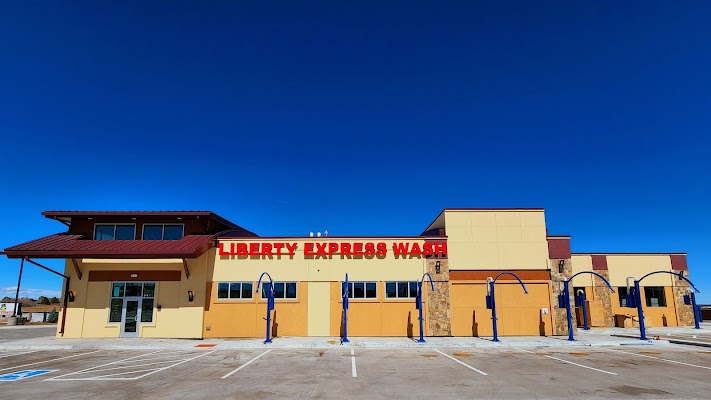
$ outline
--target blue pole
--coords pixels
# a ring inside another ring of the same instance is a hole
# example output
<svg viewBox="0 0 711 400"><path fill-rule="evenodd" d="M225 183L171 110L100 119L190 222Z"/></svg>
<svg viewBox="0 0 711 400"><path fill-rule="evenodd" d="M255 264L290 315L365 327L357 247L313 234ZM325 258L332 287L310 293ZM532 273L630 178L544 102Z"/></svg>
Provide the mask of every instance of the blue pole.
<svg viewBox="0 0 711 400"><path fill-rule="evenodd" d="M259 293L263 276L266 274L270 281L269 288L267 292L267 314L265 319L266 321L266 325L265 344L272 342L270 335L271 313L274 307L274 288L273 281L271 277L267 272L263 272L258 281L256 293Z"/></svg>
<svg viewBox="0 0 711 400"><path fill-rule="evenodd" d="M495 295L495 283L493 280L490 284L490 293L492 313L493 335L493 342L499 342L497 328L497 318L496 314Z"/></svg>
<svg viewBox="0 0 711 400"><path fill-rule="evenodd" d="M638 280L634 280L635 292L635 299L636 297L638 315L640 331L640 340L647 340L645 329L643 310L642 303L640 288L640 284Z"/></svg>
<svg viewBox="0 0 711 400"><path fill-rule="evenodd" d="M567 316L567 321L569 336L568 341L575 341L573 334L572 313L570 304L569 287L569 281L564 279L564 289L563 298L565 303Z"/></svg>
<svg viewBox="0 0 711 400"><path fill-rule="evenodd" d="M423 312L422 307L423 309L422 302L422 281L418 282L418 293L416 301L417 301L417 306L419 313L419 330L420 336L418 342L423 343L425 342L423 328Z"/></svg>
<svg viewBox="0 0 711 400"><path fill-rule="evenodd" d="M348 301L349 293L349 289L348 274L346 273L344 285L343 306L343 327L344 325L342 343L349 343L347 331L347 311L349 306Z"/></svg>
<svg viewBox="0 0 711 400"><path fill-rule="evenodd" d="M586 301L586 295L584 291L581 296L582 300L582 305L584 324L584 330L589 330L588 317L587 318L588 313Z"/></svg>
<svg viewBox="0 0 711 400"><path fill-rule="evenodd" d="M695 293L692 291L690 295L691 297L692 305L694 313L694 317L695 327L694 329L700 329L699 320L699 314L700 310L697 309L697 306L695 298Z"/></svg>

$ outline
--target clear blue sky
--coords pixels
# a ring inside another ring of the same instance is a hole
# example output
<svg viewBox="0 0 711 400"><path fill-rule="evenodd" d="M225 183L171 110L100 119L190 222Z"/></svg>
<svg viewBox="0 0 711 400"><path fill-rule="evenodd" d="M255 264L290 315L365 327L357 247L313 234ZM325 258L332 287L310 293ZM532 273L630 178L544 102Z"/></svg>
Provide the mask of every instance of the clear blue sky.
<svg viewBox="0 0 711 400"><path fill-rule="evenodd" d="M703 291L700 300L711 304L710 160L711 138L711 2L452 2L371 2L326 2L295 5L291 2L37 2L3 2L0 14L0 113L2 204L5 211L0 224L0 248L64 230L63 225L39 216L46 209L210 209L261 235L300 235L327 229L334 235L419 234L444 207L545 207L549 233L573 235L573 251L687 252L692 276ZM30 265L22 286L36 291L60 291L61 281ZM0 288L15 287L19 260L0 259Z"/></svg>

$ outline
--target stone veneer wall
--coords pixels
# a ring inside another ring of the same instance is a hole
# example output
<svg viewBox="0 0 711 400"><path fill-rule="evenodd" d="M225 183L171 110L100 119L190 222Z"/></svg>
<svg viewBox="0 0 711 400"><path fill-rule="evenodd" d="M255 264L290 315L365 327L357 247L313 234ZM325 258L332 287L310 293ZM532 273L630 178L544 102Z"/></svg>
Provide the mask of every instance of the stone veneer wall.
<svg viewBox="0 0 711 400"><path fill-rule="evenodd" d="M689 284L687 282L676 277L673 277L674 282L673 284L674 298L678 319L678 324L681 326L694 326L694 317L692 307L693 306L684 304L683 296L688 293ZM685 277L689 277L687 271L680 271L683 272Z"/></svg>
<svg viewBox="0 0 711 400"><path fill-rule="evenodd" d="M432 257L426 260L426 271L432 276L434 283L435 291L428 290L427 309L427 320L429 336L451 336L451 310L450 289L448 259ZM440 262L440 274L436 273L436 262ZM423 286L428 283L426 281Z"/></svg>
<svg viewBox="0 0 711 400"><path fill-rule="evenodd" d="M595 294L595 299L600 300L602 303L604 322L606 327L615 327L614 313L612 305L612 294L606 284L596 277L593 277L593 282ZM609 272L606 270L595 270L599 274L609 281ZM617 293L613 294L617 296Z"/></svg>
<svg viewBox="0 0 711 400"><path fill-rule="evenodd" d="M569 279L572 274L572 259L551 259L550 262L552 294L552 307L554 326L553 335L568 335L567 315L566 308L558 308L558 296L562 290L562 284L559 283L560 278L564 277ZM574 314L575 307L573 293L573 285L571 284L569 288L571 303L571 310ZM577 324L575 320L575 316L573 313L573 329L574 333L577 332ZM559 265L560 260L564 261L563 273L559 273Z"/></svg>

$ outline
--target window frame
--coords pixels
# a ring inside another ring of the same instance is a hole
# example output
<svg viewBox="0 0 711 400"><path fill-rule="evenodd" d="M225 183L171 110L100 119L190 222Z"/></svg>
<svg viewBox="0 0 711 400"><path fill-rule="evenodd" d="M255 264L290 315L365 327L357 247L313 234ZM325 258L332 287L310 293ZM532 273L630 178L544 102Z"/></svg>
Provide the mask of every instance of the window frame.
<svg viewBox="0 0 711 400"><path fill-rule="evenodd" d="M110 324L121 324L123 317L123 305L125 297L134 298L141 298L141 307L139 311L140 318L139 319L141 324L148 324L155 325L158 289L158 281L111 281L107 323ZM121 299L121 315L119 321L111 321L111 302L116 299ZM143 316L143 300L152 298L153 304L151 314L151 321L142 322ZM137 283L141 284L141 296L126 296L126 285L129 283ZM123 284L122 296L113 296L113 289L116 284ZM153 284L153 296L144 296L145 284Z"/></svg>
<svg viewBox="0 0 711 400"><path fill-rule="evenodd" d="M628 292L626 286L621 286L623 287L617 287L618 296L618 300L620 307L627 307L627 296ZM624 300L624 305L623 303Z"/></svg>
<svg viewBox="0 0 711 400"><path fill-rule="evenodd" d="M94 223L93 236L93 240L100 240L104 241L113 240L136 240L136 223ZM113 233L113 239L96 239L96 231L98 226L114 226ZM117 226L133 226L133 239L116 239L116 234Z"/></svg>
<svg viewBox="0 0 711 400"><path fill-rule="evenodd" d="M185 237L185 223L143 223L142 225L141 240L180 240ZM145 226L162 226L162 230L161 239L145 239ZM182 232L180 239L165 239L165 226L182 226Z"/></svg>
<svg viewBox="0 0 711 400"><path fill-rule="evenodd" d="M379 297L379 293L377 281L349 281L349 296L348 300L351 301L373 300L377 300ZM353 289L355 283L362 283L364 286L364 297L360 298L353 297L354 293ZM368 293L367 287L368 284L375 284L375 297L367 297L367 291ZM343 297L343 283L346 283L341 281L341 300Z"/></svg>
<svg viewBox="0 0 711 400"><path fill-rule="evenodd" d="M215 301L241 301L254 300L254 294L252 291L254 287L254 282L244 281L217 281L217 286L215 292ZM242 289L242 285L246 283L252 285L252 290L250 290L251 297L247 298L242 297L243 290ZM240 297L238 298L231 298L231 285L239 283L240 287L239 291ZM223 298L219 297L219 284L227 284L228 286L227 292L228 298Z"/></svg>
<svg viewBox="0 0 711 400"><path fill-rule="evenodd" d="M274 297L275 301L276 300L294 301L299 299L298 294L299 296L298 281L276 281L272 283L276 284L275 285L280 283L284 283L284 297ZM292 283L295 285L296 291L295 297L291 298L287 297L286 298L287 292L286 284ZM262 287L260 291L260 301L267 301L267 298L262 296L264 292L264 285L271 282L263 282Z"/></svg>
<svg viewBox="0 0 711 400"><path fill-rule="evenodd" d="M644 288L645 306L651 308L662 308L667 307L666 295L664 286L645 286ZM653 290L655 289L659 289L662 296L656 297L659 300L658 305L651 305L651 298L655 298L652 296L648 296L647 290Z"/></svg>
<svg viewBox="0 0 711 400"><path fill-rule="evenodd" d="M417 295L417 289L413 295L410 290L410 283L420 284L416 281L384 281L385 295L385 300L412 300L416 299ZM408 289L408 297L399 297L399 283L405 283ZM389 297L387 293L387 283L393 283L396 285L395 290L396 297Z"/></svg>

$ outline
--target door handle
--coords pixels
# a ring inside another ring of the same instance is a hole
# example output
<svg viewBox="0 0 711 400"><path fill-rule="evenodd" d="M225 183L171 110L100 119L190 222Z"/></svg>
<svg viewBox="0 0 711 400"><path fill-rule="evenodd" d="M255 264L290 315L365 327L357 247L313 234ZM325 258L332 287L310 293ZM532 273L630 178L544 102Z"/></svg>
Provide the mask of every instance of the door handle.
<svg viewBox="0 0 711 400"><path fill-rule="evenodd" d="M136 322L140 321L139 320L139 315L136 315L134 319L135 319Z"/></svg>

